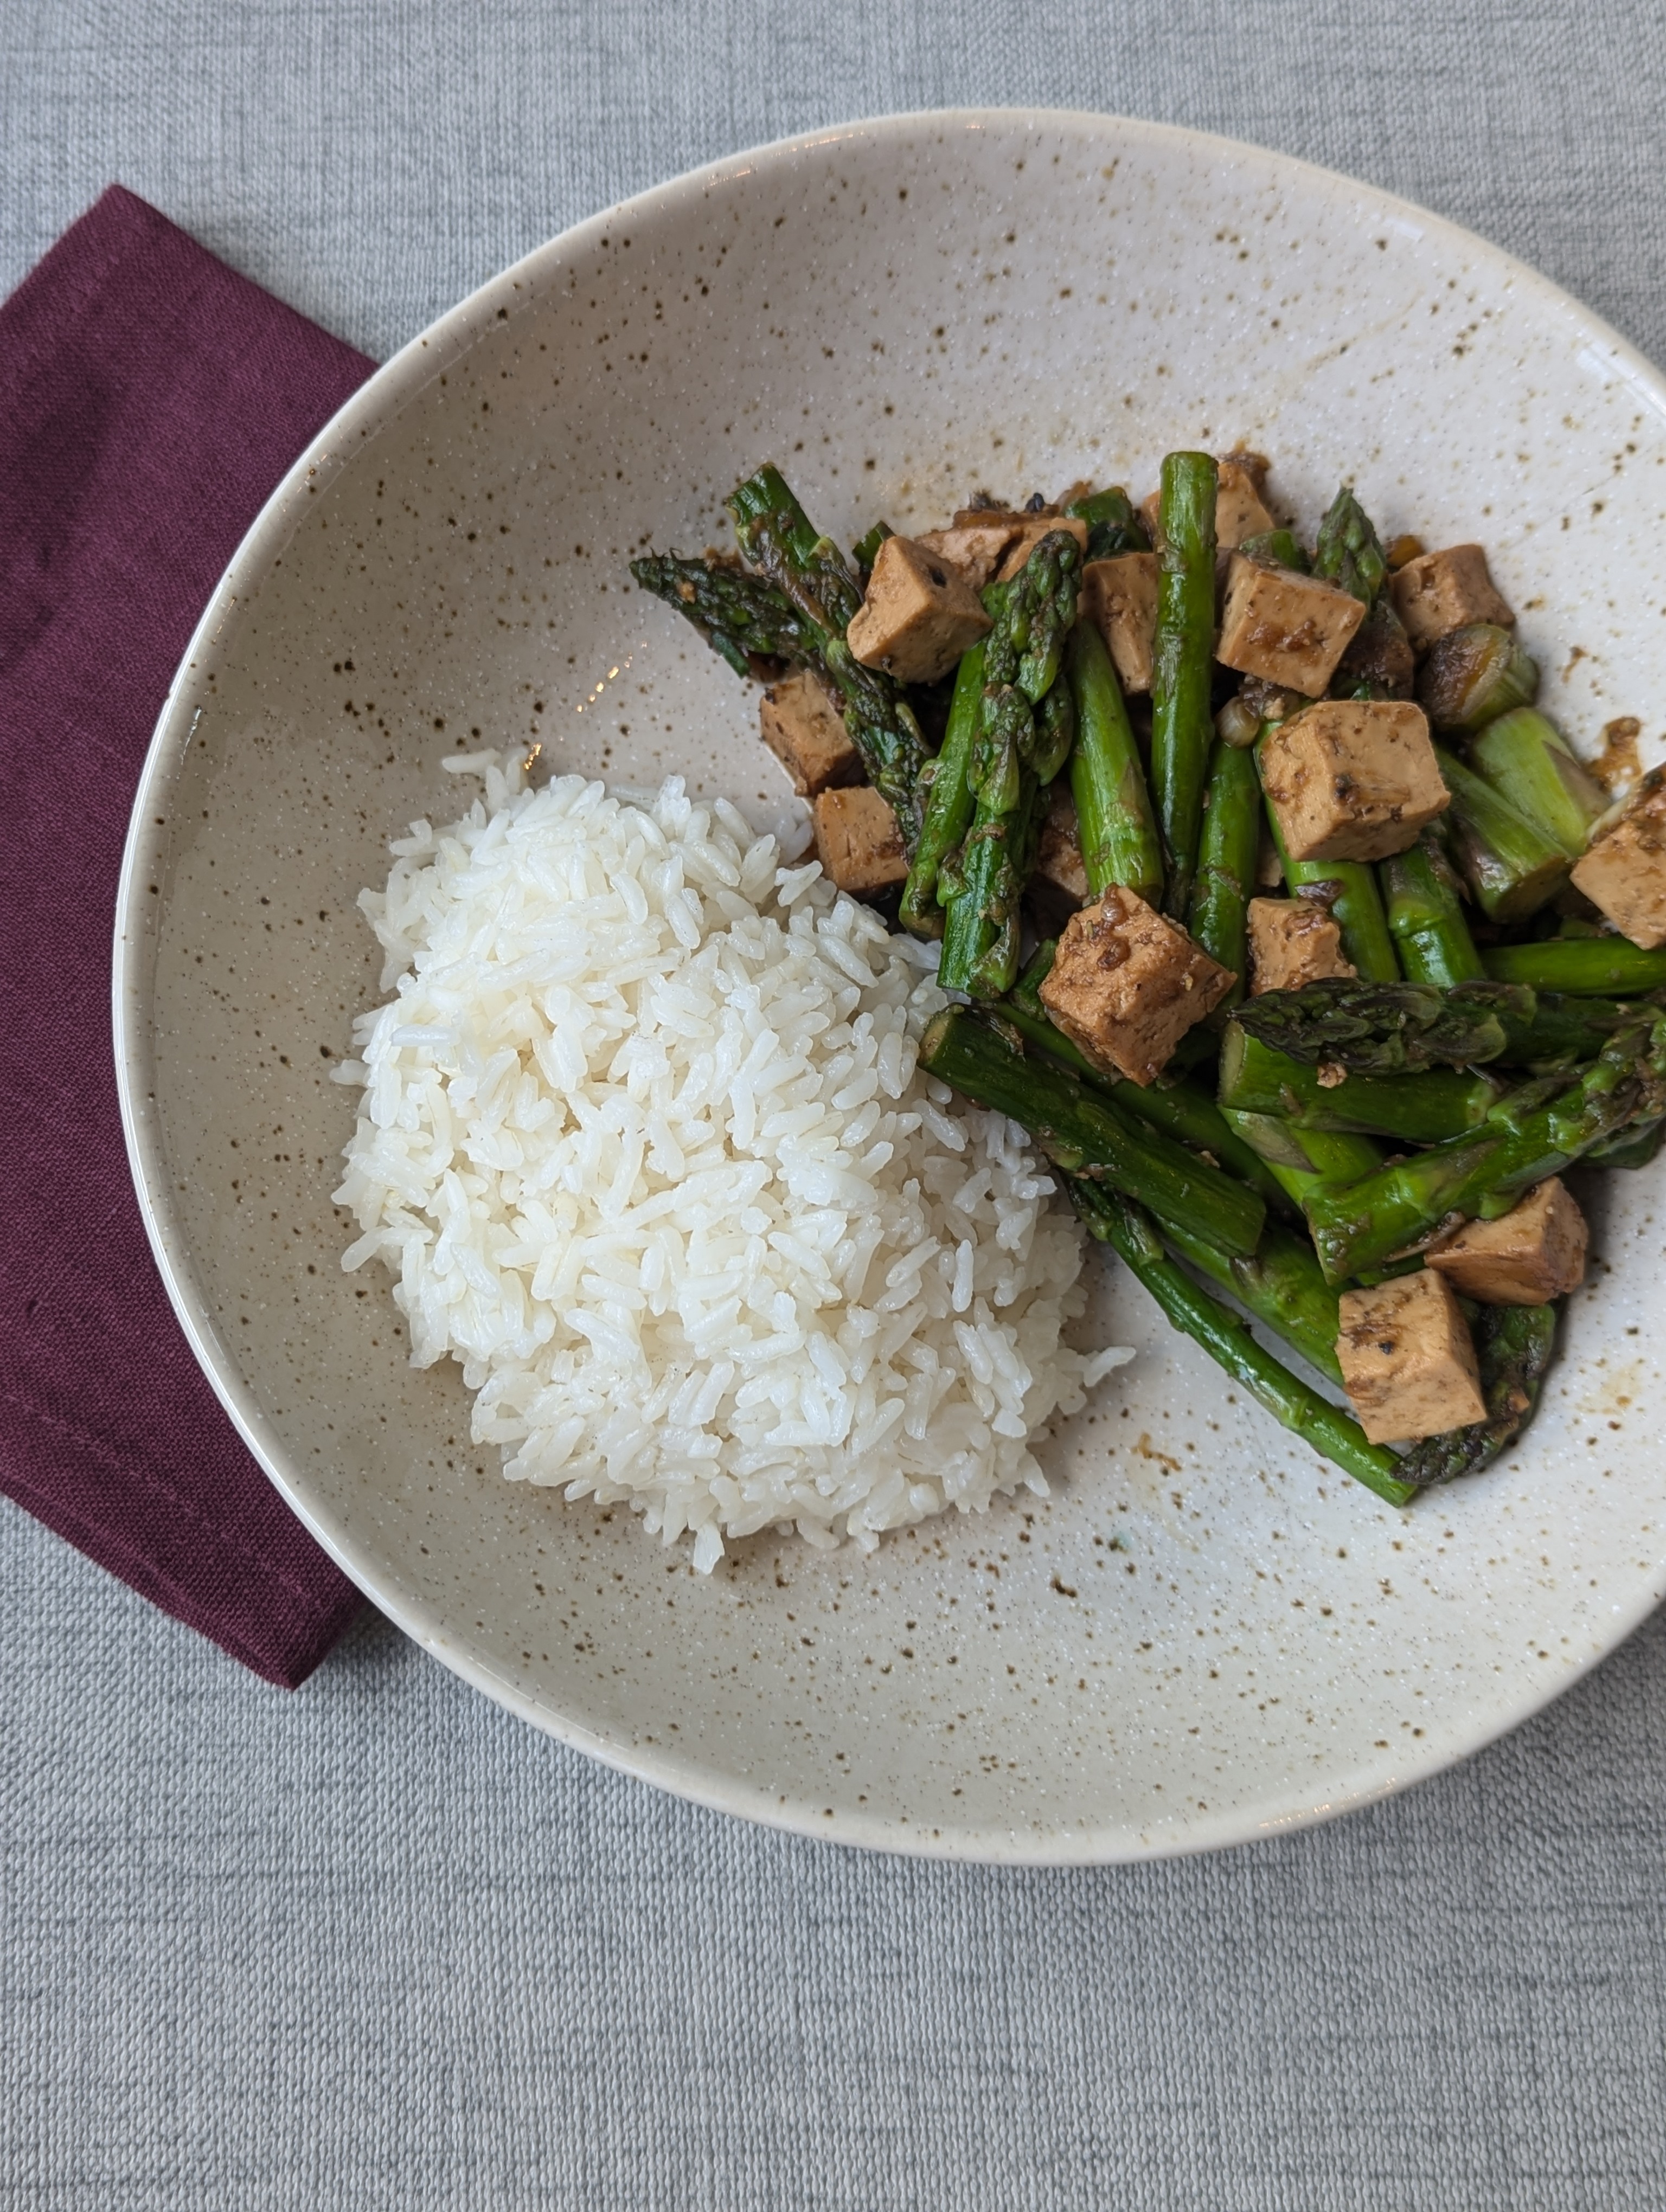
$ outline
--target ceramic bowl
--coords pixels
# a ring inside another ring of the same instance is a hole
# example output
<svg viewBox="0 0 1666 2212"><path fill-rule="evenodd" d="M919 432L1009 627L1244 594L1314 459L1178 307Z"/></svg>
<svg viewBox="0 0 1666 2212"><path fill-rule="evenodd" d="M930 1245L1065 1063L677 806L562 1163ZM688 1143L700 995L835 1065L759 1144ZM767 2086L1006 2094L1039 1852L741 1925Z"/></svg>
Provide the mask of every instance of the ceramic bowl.
<svg viewBox="0 0 1666 2212"><path fill-rule="evenodd" d="M1611 1177L1596 1204L1594 1263L1529 1443L1489 1472L1397 1514L1310 1455L1250 1404L1098 1255L1084 1340L1131 1343L1139 1356L1040 1449L1054 1492L827 1556L777 1537L745 1543L708 1579L617 1510L508 1484L471 1442L458 1370L413 1371L386 1282L339 1271L350 1227L329 1200L356 1099L327 1078L378 986L380 956L353 902L410 818L459 810L441 756L479 744L540 743L544 763L643 785L673 769L763 814L791 805L746 686L625 574L632 550L725 539L724 494L763 458L778 458L821 526L849 542L876 517L925 528L982 487L1016 500L1087 477L1146 492L1166 448L1250 445L1274 457L1276 495L1310 525L1346 475L1387 533L1481 539L1547 675L1547 703L1586 751L1614 717L1643 716L1647 757L1666 690L1666 388L1655 371L1569 297L1487 244L1364 186L1247 146L1104 117L1001 112L919 115L827 131L707 167L580 225L484 287L378 373L294 466L229 568L175 680L139 794L119 912L117 1037L133 1160L159 1258L195 1349L247 1441L305 1522L386 1613L479 1688L569 1744L709 1806L846 1842L998 1862L1107 1861L1212 1847L1318 1820L1427 1776L1542 1706L1628 1633L1666 1587L1661 1185L1652 1171Z"/></svg>

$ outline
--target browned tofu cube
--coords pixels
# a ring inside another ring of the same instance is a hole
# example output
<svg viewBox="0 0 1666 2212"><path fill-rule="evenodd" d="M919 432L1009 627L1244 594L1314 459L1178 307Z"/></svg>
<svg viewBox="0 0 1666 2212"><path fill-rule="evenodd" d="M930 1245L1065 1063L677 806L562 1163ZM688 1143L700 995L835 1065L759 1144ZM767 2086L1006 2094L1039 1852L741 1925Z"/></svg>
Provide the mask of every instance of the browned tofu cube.
<svg viewBox="0 0 1666 2212"><path fill-rule="evenodd" d="M879 546L862 606L848 625L847 637L851 651L865 665L884 668L903 683L932 683L951 672L963 653L992 627L977 595L955 569L910 540L894 535Z"/></svg>
<svg viewBox="0 0 1666 2212"><path fill-rule="evenodd" d="M1479 544L1464 544L1416 556L1393 572L1387 585L1394 604L1414 648L1420 652L1452 630L1479 622L1511 627L1516 617L1492 583L1484 550Z"/></svg>
<svg viewBox="0 0 1666 2212"><path fill-rule="evenodd" d="M1156 554L1134 552L1087 563L1082 573L1081 617L1093 623L1104 639L1122 690L1128 693L1147 693L1152 686L1159 567Z"/></svg>
<svg viewBox="0 0 1666 2212"><path fill-rule="evenodd" d="M1246 538L1274 528L1273 519L1262 500L1258 471L1236 459L1229 457L1219 461L1216 518L1216 543L1220 550L1235 550Z"/></svg>
<svg viewBox="0 0 1666 2212"><path fill-rule="evenodd" d="M1022 526L1023 518L1015 514L955 526L950 529L925 533L914 542L946 563L975 591L980 591L991 580Z"/></svg>
<svg viewBox="0 0 1666 2212"><path fill-rule="evenodd" d="M1572 881L1633 943L1649 950L1666 944L1666 775L1656 769L1643 778L1615 822L1596 839L1572 871Z"/></svg>
<svg viewBox="0 0 1666 2212"><path fill-rule="evenodd" d="M1588 1243L1587 1224L1578 1206L1560 1180L1553 1177L1529 1189L1510 1212L1494 1220L1469 1222L1451 1240L1427 1255L1426 1266L1442 1274L1460 1294L1488 1304L1541 1306L1577 1287L1584 1279Z"/></svg>
<svg viewBox="0 0 1666 2212"><path fill-rule="evenodd" d="M1250 994L1256 997L1271 991L1295 989L1319 979L1354 977L1358 971L1342 956L1340 927L1332 915L1317 901L1301 898L1256 898L1250 900L1247 911L1250 972Z"/></svg>
<svg viewBox="0 0 1666 2212"><path fill-rule="evenodd" d="M759 722L763 740L787 769L796 793L810 798L828 788L861 781L863 762L827 691L818 678L807 670L797 670L763 692Z"/></svg>
<svg viewBox="0 0 1666 2212"><path fill-rule="evenodd" d="M1052 532L1061 531L1073 536L1083 553L1086 552L1088 526L1079 519L1056 514L1026 514L1016 518L1021 526L1003 557L997 571L997 580L1008 580L1024 568L1038 542Z"/></svg>
<svg viewBox="0 0 1666 2212"><path fill-rule="evenodd" d="M1225 665L1311 697L1322 696L1366 612L1363 603L1333 584L1234 554L1230 564L1217 657Z"/></svg>
<svg viewBox="0 0 1666 2212"><path fill-rule="evenodd" d="M1232 985L1233 975L1204 953L1184 932L1129 890L1112 885L1095 902L1073 915L1061 936L1053 968L1041 986L1041 998L1055 1024L1099 1066L1147 1086L1162 1070L1184 1033L1213 1010Z"/></svg>
<svg viewBox="0 0 1666 2212"><path fill-rule="evenodd" d="M898 824L891 806L870 785L828 789L815 799L812 810L817 856L825 874L837 888L856 896L871 896L905 882L909 867Z"/></svg>
<svg viewBox="0 0 1666 2212"><path fill-rule="evenodd" d="M1341 1296L1337 1352L1346 1392L1368 1438L1377 1443L1416 1439L1480 1421L1486 1414L1474 1345L1453 1290L1440 1274L1425 1270Z"/></svg>
<svg viewBox="0 0 1666 2212"><path fill-rule="evenodd" d="M1293 860L1373 861L1410 847L1423 826L1450 804L1421 708L1408 702L1321 701L1275 726L1262 741L1260 757L1263 784L1287 851Z"/></svg>
<svg viewBox="0 0 1666 2212"><path fill-rule="evenodd" d="M1054 902L1074 908L1085 904L1090 895L1079 841L1079 828L1076 810L1067 784L1055 785L1052 799L1042 828L1032 882L1053 895Z"/></svg>

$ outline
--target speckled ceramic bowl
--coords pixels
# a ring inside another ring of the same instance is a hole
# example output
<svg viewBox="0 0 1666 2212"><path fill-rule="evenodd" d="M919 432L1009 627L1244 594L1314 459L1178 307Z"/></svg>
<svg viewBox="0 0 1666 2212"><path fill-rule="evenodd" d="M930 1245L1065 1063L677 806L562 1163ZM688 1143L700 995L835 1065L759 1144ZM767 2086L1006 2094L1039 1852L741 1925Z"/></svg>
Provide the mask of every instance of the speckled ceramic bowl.
<svg viewBox="0 0 1666 2212"><path fill-rule="evenodd" d="M1325 1817L1431 1773L1530 1714L1626 1635L1666 1588L1662 1228L1657 1176L1614 1176L1597 1207L1594 1265L1529 1445L1487 1474L1397 1515L1297 1446L1100 1263L1091 1338L1134 1343L1140 1357L1042 1449L1055 1492L834 1556L761 1538L702 1579L616 1512L508 1484L468 1441L468 1403L455 1370L413 1372L385 1284L338 1270L350 1228L329 1202L355 1099L325 1078L377 986L379 957L353 903L410 817L458 808L440 756L471 742L540 740L545 763L644 782L671 769L762 810L787 800L746 689L624 573L631 550L723 537L722 496L761 458L776 456L829 530L936 522L978 485L1015 498L1086 475L1146 490L1165 448L1249 443L1274 457L1276 493L1310 522L1347 472L1386 532L1481 538L1547 673L1547 703L1588 750L1609 717L1643 714L1650 748L1666 685L1666 392L1658 374L1568 297L1489 246L1378 192L1271 155L1184 132L1096 117L994 112L922 116L828 131L683 178L566 234L463 304L376 375L294 467L229 568L173 685L140 793L122 896L116 998L124 1098L137 1178L170 1291L205 1368L271 1479L349 1572L416 1639L487 1692L569 1742L711 1806L851 1843L999 1861L1112 1860L1215 1846Z"/></svg>

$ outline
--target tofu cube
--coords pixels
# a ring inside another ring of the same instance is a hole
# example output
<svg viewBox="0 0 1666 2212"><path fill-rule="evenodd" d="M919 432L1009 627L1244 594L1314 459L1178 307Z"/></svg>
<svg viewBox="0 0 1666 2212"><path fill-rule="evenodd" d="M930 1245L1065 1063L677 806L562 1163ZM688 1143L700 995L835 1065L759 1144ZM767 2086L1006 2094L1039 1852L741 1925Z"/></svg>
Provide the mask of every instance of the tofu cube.
<svg viewBox="0 0 1666 2212"><path fill-rule="evenodd" d="M1041 514L1016 517L1020 526L997 569L996 581L1008 581L1025 567L1037 544L1049 533L1062 531L1074 537L1082 553L1085 553L1089 532L1087 524L1075 517Z"/></svg>
<svg viewBox="0 0 1666 2212"><path fill-rule="evenodd" d="M1304 709L1268 732L1259 749L1263 785L1287 850L1293 860L1374 860L1409 848L1420 829L1450 805L1421 708L1408 702L1321 701Z"/></svg>
<svg viewBox="0 0 1666 2212"><path fill-rule="evenodd" d="M1631 942L1649 950L1666 944L1666 776L1656 769L1642 779L1619 817L1590 846L1572 870L1572 882Z"/></svg>
<svg viewBox="0 0 1666 2212"><path fill-rule="evenodd" d="M1377 1443L1415 1439L1479 1422L1487 1414L1474 1345L1454 1291L1442 1275L1425 1270L1364 1289L1343 1292L1340 1301L1340 1331L1335 1346L1347 1395L1369 1440Z"/></svg>
<svg viewBox="0 0 1666 2212"><path fill-rule="evenodd" d="M1250 996L1298 988L1310 982L1329 978L1353 978L1358 970L1342 957L1340 928L1333 915L1317 901L1298 897L1256 898L1250 900L1247 912L1250 973Z"/></svg>
<svg viewBox="0 0 1666 2212"><path fill-rule="evenodd" d="M1226 666L1315 698L1322 695L1366 613L1363 603L1335 585L1234 554L1230 562L1217 658Z"/></svg>
<svg viewBox="0 0 1666 2212"><path fill-rule="evenodd" d="M786 767L796 793L811 798L828 788L860 782L864 772L862 760L824 686L809 670L797 670L763 692L759 721L763 741Z"/></svg>
<svg viewBox="0 0 1666 2212"><path fill-rule="evenodd" d="M884 668L903 683L933 683L952 671L963 653L993 627L976 593L955 569L909 539L893 535L879 547L862 606L848 625L847 639L854 656L866 665Z"/></svg>
<svg viewBox="0 0 1666 2212"><path fill-rule="evenodd" d="M994 576L1002 559L1018 534L1024 518L1015 514L957 525L949 529L923 534L914 542L952 568L972 590L980 592Z"/></svg>
<svg viewBox="0 0 1666 2212"><path fill-rule="evenodd" d="M856 896L872 896L905 882L909 868L900 830L891 808L873 787L863 785L825 790L812 803L812 823L817 855L825 874L837 888Z"/></svg>
<svg viewBox="0 0 1666 2212"><path fill-rule="evenodd" d="M1087 563L1082 573L1081 617L1094 623L1104 639L1122 690L1129 694L1148 693L1152 687L1159 570L1160 564L1156 554L1134 552Z"/></svg>
<svg viewBox="0 0 1666 2212"><path fill-rule="evenodd" d="M1560 1180L1553 1177L1530 1188L1510 1212L1494 1220L1469 1222L1451 1240L1426 1255L1426 1266L1444 1277L1458 1293L1487 1304L1541 1306L1577 1287L1584 1280L1589 1231L1581 1209Z"/></svg>
<svg viewBox="0 0 1666 2212"><path fill-rule="evenodd" d="M1052 895L1053 902L1073 909L1085 903L1090 896L1080 845L1078 816L1067 783L1061 782L1055 788L1039 838L1032 884Z"/></svg>
<svg viewBox="0 0 1666 2212"><path fill-rule="evenodd" d="M1217 551L1231 552L1249 538L1274 527L1274 520L1260 495L1261 471L1231 456L1219 462L1215 531ZM1140 505L1140 512L1153 545L1160 545L1160 490L1151 494Z"/></svg>
<svg viewBox="0 0 1666 2212"><path fill-rule="evenodd" d="M1516 617L1492 583L1484 550L1471 543L1417 556L1394 571L1387 583L1393 602L1414 648L1420 653L1451 631L1478 622L1513 627Z"/></svg>
<svg viewBox="0 0 1666 2212"><path fill-rule="evenodd" d="M1234 975L1205 954L1185 933L1131 891L1112 885L1093 903L1073 915L1061 936L1053 968L1041 985L1041 999L1054 1023L1101 1067L1146 1086L1158 1075L1185 1032L1212 1012L1231 987Z"/></svg>
<svg viewBox="0 0 1666 2212"><path fill-rule="evenodd" d="M1216 516L1216 541L1219 550L1233 550L1247 538L1274 528L1274 520L1261 498L1259 473L1239 460L1230 457L1219 462Z"/></svg>

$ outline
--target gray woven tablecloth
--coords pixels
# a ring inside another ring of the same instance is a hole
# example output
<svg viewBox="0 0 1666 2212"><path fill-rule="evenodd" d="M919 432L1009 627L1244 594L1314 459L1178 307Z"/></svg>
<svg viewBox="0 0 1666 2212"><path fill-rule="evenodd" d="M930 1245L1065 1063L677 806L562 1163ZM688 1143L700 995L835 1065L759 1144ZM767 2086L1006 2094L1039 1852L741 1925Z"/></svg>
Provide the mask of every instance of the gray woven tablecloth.
<svg viewBox="0 0 1666 2212"><path fill-rule="evenodd" d="M370 1620L297 1696L273 1692L0 1505L0 2203L26 2206L772 2208L1627 2208L1666 2203L1666 1628L1660 1619L1549 1713L1459 1771L1342 1825L1219 1857L1124 1871L1006 1874L886 1860L781 1838L676 1803L544 1741ZM106 181L121 179L249 274L366 349L382 356L489 274L581 215L696 162L794 130L883 110L973 102L1088 106L1171 119L1261 141L1380 182L1477 228L1580 294L1657 358L1666 357L1666 15L1657 0L1402 0L1391 9L1337 0L860 0L769 7L751 0L7 0L0 8L0 291L10 287Z"/></svg>

